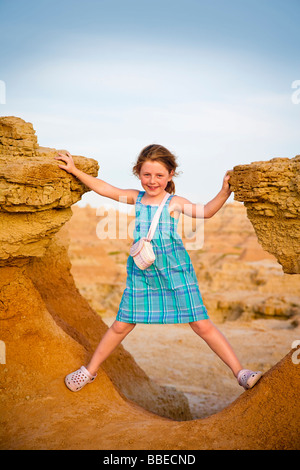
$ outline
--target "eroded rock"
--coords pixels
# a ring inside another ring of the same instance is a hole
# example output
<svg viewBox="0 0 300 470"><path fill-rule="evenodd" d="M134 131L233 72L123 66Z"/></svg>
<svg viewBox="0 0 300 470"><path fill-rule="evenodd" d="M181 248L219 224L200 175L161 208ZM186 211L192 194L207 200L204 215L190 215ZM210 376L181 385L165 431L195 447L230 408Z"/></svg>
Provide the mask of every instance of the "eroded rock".
<svg viewBox="0 0 300 470"><path fill-rule="evenodd" d="M16 117L0 117L0 265L15 265L19 262L27 262L30 257L43 256L52 237L72 215L70 207L80 199L89 189L72 175L61 170L53 157L60 151L64 151L39 146L32 124ZM80 156L74 156L74 160L78 168L93 176L97 176L99 167L97 161Z"/></svg>
<svg viewBox="0 0 300 470"><path fill-rule="evenodd" d="M284 359L265 374L255 388L242 394L236 401L222 411L202 420L179 422L161 417L176 417L176 408L180 408L180 419L188 419L183 397L172 389L169 394L154 385L125 350L120 347L99 372L96 381L75 394L66 388L63 382L65 374L85 363L91 351L107 329L100 318L80 295L70 274L70 264L66 255L65 239L61 239L59 229L71 215L70 206L86 189L70 175L65 174L52 163L49 151L38 148L32 126L17 118L1 118L0 182L1 186L1 241L3 245L1 259L5 266L0 269L0 293L1 339L6 344L7 362L0 369L0 449L247 449L299 449L299 368L297 351L291 351ZM85 171L95 175L97 164L79 157L77 163ZM21 259L29 261L23 266Z"/></svg>
<svg viewBox="0 0 300 470"><path fill-rule="evenodd" d="M242 201L247 209L247 215L253 226L259 241L265 250L274 255L281 265L284 272L290 274L300 274L300 154L293 158L274 158L268 161L260 161L245 165L235 166L230 176L230 184L234 193L234 200Z"/></svg>
<svg viewBox="0 0 300 470"><path fill-rule="evenodd" d="M0 416L6 409L19 424L23 416L16 409L24 397L29 404L35 399L35 411L39 406L39 396L44 401L48 382L53 381L71 397L64 384L64 375L76 369L91 356L108 327L80 294L70 273L71 264L68 257L68 235L63 231L65 223L73 216L71 207L89 189L76 178L58 167L58 162L54 158L58 150L38 146L34 130L31 124L14 117L2 117L0 121L0 303L1 339L6 346L8 362L6 368L0 368L1 405ZM187 419L191 417L187 398L174 388L157 386L135 362L131 355L120 345L105 363L100 374L105 387L106 400L112 392L112 398L122 394L121 403L127 397L148 410L169 418ZM74 156L76 167L95 177L98 171L98 163L94 160L79 156ZM3 441L9 442L7 433ZM39 394L44 385L44 391Z"/></svg>

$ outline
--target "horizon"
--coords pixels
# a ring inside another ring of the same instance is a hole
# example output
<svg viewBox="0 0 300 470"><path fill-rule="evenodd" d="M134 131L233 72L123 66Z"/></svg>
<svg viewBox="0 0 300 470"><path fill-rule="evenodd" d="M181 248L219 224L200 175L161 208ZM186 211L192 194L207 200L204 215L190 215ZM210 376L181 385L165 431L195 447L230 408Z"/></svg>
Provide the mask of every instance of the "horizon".
<svg viewBox="0 0 300 470"><path fill-rule="evenodd" d="M181 174L175 180L176 194L203 205L213 198L221 188L224 173L237 165L279 157L292 158L299 153L300 95L300 73L298 61L298 26L300 15L300 3L295 0L255 0L250 4L236 0L208 2L201 0L154 0L150 3L134 0L88 0L83 4L78 0L27 0L1 0L0 14L3 19L0 35L3 46L0 79L0 111L2 116L16 116L32 123L41 146L67 150L72 154L96 159L100 167L98 177L119 188L139 188L139 182L130 171L141 149L151 143L158 143L170 149L177 157ZM97 207L104 202L96 194L86 193L78 204ZM113 206L115 201L109 200L108 204Z"/></svg>

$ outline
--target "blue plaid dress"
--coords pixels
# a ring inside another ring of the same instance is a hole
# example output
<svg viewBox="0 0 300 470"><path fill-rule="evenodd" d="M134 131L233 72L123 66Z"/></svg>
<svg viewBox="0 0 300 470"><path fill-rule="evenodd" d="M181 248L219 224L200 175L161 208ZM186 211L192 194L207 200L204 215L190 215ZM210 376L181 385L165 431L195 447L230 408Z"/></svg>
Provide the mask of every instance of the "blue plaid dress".
<svg viewBox="0 0 300 470"><path fill-rule="evenodd" d="M172 323L187 323L208 318L207 310L203 303L195 272L189 256L177 231L178 220L169 215L168 207L173 195L170 195L162 211L152 242L151 241L156 258L153 264L145 270L139 269L130 255L127 262L127 274L126 287L123 293L116 319L123 322L132 323L154 323L159 324ZM140 202L146 191L140 191L136 200L135 211L136 216L134 234L134 243L142 237L146 237L158 205L145 205Z"/></svg>

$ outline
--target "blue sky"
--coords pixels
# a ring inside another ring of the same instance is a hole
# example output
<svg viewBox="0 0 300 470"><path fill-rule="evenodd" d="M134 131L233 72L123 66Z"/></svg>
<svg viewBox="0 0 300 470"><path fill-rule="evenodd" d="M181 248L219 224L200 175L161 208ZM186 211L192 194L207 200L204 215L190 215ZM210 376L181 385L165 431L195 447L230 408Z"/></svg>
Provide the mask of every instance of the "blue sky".
<svg viewBox="0 0 300 470"><path fill-rule="evenodd" d="M292 82L300 80L299 39L300 2L296 0L226 0L153 0L149 1L91 0L0 0L1 29L0 34L1 53L0 80L5 83L5 103L0 103L0 114L18 116L32 123L37 132L39 145L69 150L72 154L95 158L100 164L99 178L121 188L140 188L139 182L131 173L132 166L141 148L151 143L161 143L177 154L181 175L175 179L176 193L195 202L204 203L214 197L220 189L225 172L236 165L278 157L292 157L300 153L299 142L300 105L292 101ZM84 195L80 205L90 204L95 207L112 204L110 200L91 193Z"/></svg>

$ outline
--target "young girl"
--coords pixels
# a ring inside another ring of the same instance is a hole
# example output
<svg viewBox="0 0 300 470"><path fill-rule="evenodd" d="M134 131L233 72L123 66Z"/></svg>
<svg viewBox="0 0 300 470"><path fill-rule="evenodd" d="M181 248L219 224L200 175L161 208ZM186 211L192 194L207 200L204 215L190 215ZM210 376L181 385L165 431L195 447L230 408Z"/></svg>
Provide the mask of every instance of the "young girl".
<svg viewBox="0 0 300 470"><path fill-rule="evenodd" d="M144 191L117 188L76 168L72 156L59 153L56 159L65 161L66 165L58 164L60 168L72 174L92 190L101 195L118 201L124 197L128 204L135 204L136 214L134 236L134 242L147 235L153 216L167 192L171 194L164 206L153 238L151 242L156 258L153 264L145 270L139 269L130 255L127 262L127 278L126 285L115 321L102 338L89 363L65 377L65 384L72 391L79 391L87 384L93 382L97 375L97 371L103 362L133 329L136 323L189 323L193 331L203 339L231 370L241 386L247 389L253 387L263 374L259 371L255 372L247 369L243 369L231 346L223 335L210 320L202 300L195 272L189 256L177 231L177 223L181 213L194 218L210 218L221 208L231 194L228 171L224 176L221 190L213 199L204 206L195 204L184 198L176 195L173 179L176 175L177 162L175 156L165 147L158 145L149 145L142 150L133 169L133 173L139 178Z"/></svg>

